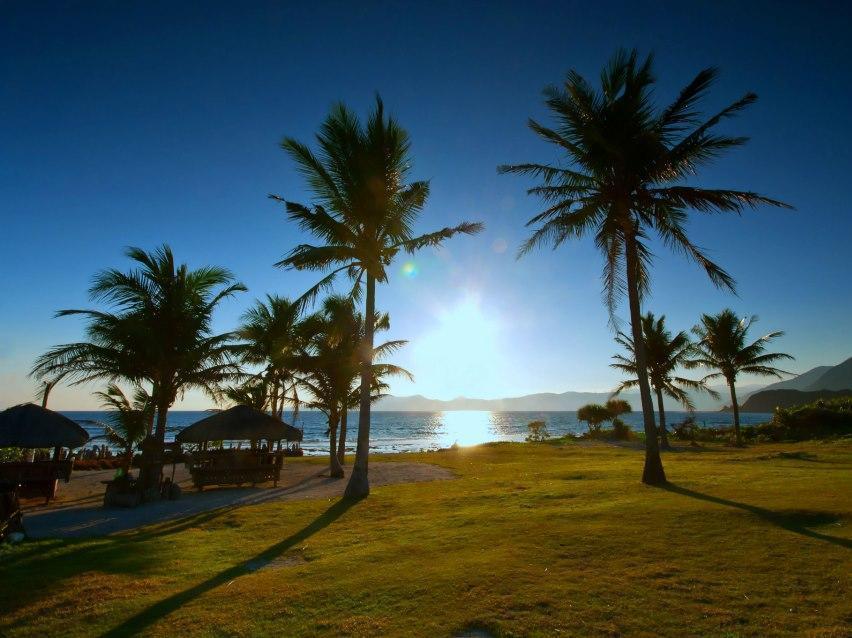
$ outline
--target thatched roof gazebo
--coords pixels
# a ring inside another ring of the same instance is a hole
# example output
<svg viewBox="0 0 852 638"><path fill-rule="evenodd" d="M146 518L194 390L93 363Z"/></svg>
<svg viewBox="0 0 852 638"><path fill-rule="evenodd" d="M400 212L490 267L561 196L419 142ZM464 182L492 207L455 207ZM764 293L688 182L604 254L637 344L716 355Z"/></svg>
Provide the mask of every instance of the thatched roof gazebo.
<svg viewBox="0 0 852 638"><path fill-rule="evenodd" d="M85 444L89 439L88 433L74 421L58 413L34 404L23 404L0 411L0 447L35 448L76 448Z"/></svg>
<svg viewBox="0 0 852 638"><path fill-rule="evenodd" d="M84 445L89 439L88 433L74 421L58 413L34 404L23 404L0 411L0 447L10 447L31 449L52 448L54 452L52 460L19 461L0 463L0 479L21 487L24 492L33 492L43 494L48 502L55 496L58 479L70 480L73 463L71 459L61 460L60 453L62 448L74 449Z"/></svg>
<svg viewBox="0 0 852 638"><path fill-rule="evenodd" d="M255 441L260 440L277 441L281 440L294 441L302 441L302 431L266 413L244 405L240 405L211 415L187 427L176 435L175 440L180 443L203 443L208 441L232 440L237 441L244 440Z"/></svg>
<svg viewBox="0 0 852 638"><path fill-rule="evenodd" d="M189 468L195 485L200 491L206 485L241 485L245 483L255 484L270 481L277 486L283 462L284 453L281 448L281 441L302 441L302 431L252 407L241 405L211 415L189 426L177 434L175 442L198 444L198 449L190 454ZM251 441L251 449L210 449L207 444L212 441ZM268 445L260 447L260 441L266 441Z"/></svg>

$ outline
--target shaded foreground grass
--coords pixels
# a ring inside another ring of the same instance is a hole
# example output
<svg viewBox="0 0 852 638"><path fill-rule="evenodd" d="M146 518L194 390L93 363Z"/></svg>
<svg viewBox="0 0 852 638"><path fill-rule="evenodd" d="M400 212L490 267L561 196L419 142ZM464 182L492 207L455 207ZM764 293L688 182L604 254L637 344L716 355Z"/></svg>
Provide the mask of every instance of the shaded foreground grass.
<svg viewBox="0 0 852 638"><path fill-rule="evenodd" d="M848 443L807 443L673 452L664 456L671 484L662 490L640 484L641 452L600 445L499 444L402 458L448 466L458 474L458 480L382 487L358 502L309 501L274 503L219 510L107 538L74 541L46 540L0 550L0 635L191 635L218 636L270 634L293 636L360 635L452 636L476 628L495 635L847 636L852 628L852 605L848 600L852 547L852 446Z"/></svg>

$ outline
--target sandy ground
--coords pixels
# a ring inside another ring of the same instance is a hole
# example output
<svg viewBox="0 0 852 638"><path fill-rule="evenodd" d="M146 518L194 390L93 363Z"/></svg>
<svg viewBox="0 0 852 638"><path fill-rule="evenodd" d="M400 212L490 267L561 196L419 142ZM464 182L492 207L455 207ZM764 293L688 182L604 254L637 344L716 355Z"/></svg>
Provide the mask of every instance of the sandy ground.
<svg viewBox="0 0 852 638"><path fill-rule="evenodd" d="M267 502L340 497L348 480L329 479L326 466L301 462L285 463L277 489L271 486L207 488L201 493L192 487L189 473L182 464L176 467L175 480L184 491L180 500L149 503L133 509L103 508L102 501L105 487L101 482L111 479L114 474L113 470L74 473L69 483L60 483L56 500L46 507L41 499L24 502L24 523L27 535L33 538L101 536L129 530L149 524L194 515L202 512L225 507L236 507ZM452 479L454 475L450 470L425 463L393 462L369 462L370 486ZM171 465L165 469L166 476L170 476Z"/></svg>

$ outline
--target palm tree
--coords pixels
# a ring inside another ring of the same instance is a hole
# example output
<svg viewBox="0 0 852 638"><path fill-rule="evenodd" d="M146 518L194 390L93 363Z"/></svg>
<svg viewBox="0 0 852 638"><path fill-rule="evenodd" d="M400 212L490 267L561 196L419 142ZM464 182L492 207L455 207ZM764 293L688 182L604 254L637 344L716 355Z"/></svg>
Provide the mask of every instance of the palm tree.
<svg viewBox="0 0 852 638"><path fill-rule="evenodd" d="M282 418L285 405L288 401L294 406L294 416L298 410L297 380L294 375L297 359L310 337L309 323L300 320L301 310L299 305L277 295L267 295L266 302L259 300L242 317L243 323L236 333L242 340L242 356L245 362L264 366L262 374L264 380L263 387L269 392L264 409L268 408L275 417ZM255 384L251 387L256 391L259 386ZM288 397L287 392L293 393Z"/></svg>
<svg viewBox="0 0 852 638"><path fill-rule="evenodd" d="M311 399L306 402L307 406L322 411L328 418L330 473L331 477L343 477L342 461L338 449L337 428L351 404L354 386L359 376L360 359L359 352L363 340L364 318L356 310L351 297L331 296L324 301L322 311L315 319L318 324L307 351L300 364L300 382L310 393ZM382 380L383 375L399 374L411 377L410 373L400 367L385 363L372 363L372 386L371 396L375 400L386 386ZM372 359L380 358L404 345L405 341L389 341L375 348ZM389 328L389 318L385 314L375 317L374 324L378 330ZM341 432L341 438L345 446L345 432Z"/></svg>
<svg viewBox="0 0 852 638"><path fill-rule="evenodd" d="M185 264L177 265L169 247L165 245L151 252L129 247L126 254L138 267L125 273L115 269L108 269L96 275L90 293L92 300L109 305L108 310L61 310L57 316L81 315L87 319L87 341L56 346L37 359L31 374L40 378L67 377L77 384L100 379L112 382L122 380L135 384L148 384L156 410L156 424L154 434L142 447L148 454L140 479L145 490L155 487L160 478L168 409L186 389L197 388L217 398L220 384L238 373L231 333L212 334L212 315L217 305L224 299L246 289L244 285L235 282L230 272L222 268L207 266L191 271Z"/></svg>
<svg viewBox="0 0 852 638"><path fill-rule="evenodd" d="M718 76L715 68L700 71L671 104L659 111L651 100L655 80L650 56L640 62L636 51L616 53L601 74L601 88L597 91L576 70L569 71L563 88L550 87L545 90L546 103L556 119L556 128L548 128L530 119L530 128L565 154L568 167L531 163L499 167L499 172L524 174L542 181L527 193L541 197L547 207L526 224L537 228L520 249L519 256L547 243L556 248L567 240L591 234L604 257L604 296L612 322L618 301L627 295L646 439L646 452L642 481L653 485L666 481L659 453L641 326L641 302L649 290L652 256L647 243L654 231L665 244L701 265L716 286L733 289L733 278L710 259L687 236L688 211L741 213L745 208L765 204L789 207L781 202L747 191L699 188L682 183L723 151L745 144L746 138L715 134L711 130L724 119L735 115L758 99L751 92L704 121L696 106Z"/></svg>
<svg viewBox="0 0 852 638"><path fill-rule="evenodd" d="M659 432L660 444L663 449L669 448L666 426L666 417L664 405L664 395L678 401L689 411L694 411L694 404L686 390L705 391L716 399L719 394L707 386L705 382L674 376L678 368L695 368L694 347L686 332L682 331L673 336L665 324L665 314L656 319L653 313L649 312L641 318L650 386L656 394L659 419ZM631 377L620 384L613 393L613 397L624 391L638 386L638 378L634 342L630 336L619 331L615 340L626 349L627 355L616 354L612 357L616 362L610 365Z"/></svg>
<svg viewBox="0 0 852 638"><path fill-rule="evenodd" d="M766 353L766 347L770 341L783 335L783 331L775 331L760 337L751 343L747 343L748 331L758 319L756 315L740 318L731 309L726 309L716 315L703 314L699 325L692 329L699 340L696 344L697 356L694 363L719 371L704 376L703 381L719 377L724 378L730 389L734 419L735 445L742 445L739 417L739 407L735 388L737 376L742 373L781 378L786 372L770 365L782 359L794 359L791 355L784 353Z"/></svg>
<svg viewBox="0 0 852 638"><path fill-rule="evenodd" d="M260 411L265 411L269 409L270 399L272 392L266 379L262 377L258 378L256 377L248 380L241 385L233 386L226 386L222 391L223 396L234 405L243 405L248 406Z"/></svg>
<svg viewBox="0 0 852 638"><path fill-rule="evenodd" d="M132 402L117 384L108 384L106 391L94 393L97 397L101 399L103 407L110 408L109 423L104 424L105 436L110 443L122 449L124 453L124 470L130 472L133 456L133 450L150 432L153 422L155 410L154 403L151 396L143 387L138 385L133 388Z"/></svg>
<svg viewBox="0 0 852 638"><path fill-rule="evenodd" d="M291 137L283 141L282 148L296 163L315 199L312 207L271 196L285 204L289 218L321 241L321 245L301 244L294 249L276 266L302 270L331 271L302 297L302 303L312 302L320 291L331 286L338 274L345 271L353 283L352 294L359 299L362 281L366 283L365 315L367 319L361 358L360 405L356 459L346 490L346 497L363 497L369 493L368 470L371 395L376 283L388 282L388 265L401 250L411 253L428 246L437 246L457 233L474 234L482 230L482 224L467 222L415 237L413 227L429 195L429 182L423 181L407 182L412 163L408 133L392 118L386 117L381 99L377 97L376 106L363 126L355 114L342 104L335 106L317 134L318 154Z"/></svg>

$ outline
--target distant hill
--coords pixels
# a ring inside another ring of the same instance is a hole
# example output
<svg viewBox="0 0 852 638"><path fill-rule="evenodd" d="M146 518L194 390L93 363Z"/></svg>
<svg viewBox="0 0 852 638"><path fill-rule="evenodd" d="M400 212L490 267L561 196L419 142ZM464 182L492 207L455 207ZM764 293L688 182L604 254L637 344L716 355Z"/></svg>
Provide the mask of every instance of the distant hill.
<svg viewBox="0 0 852 638"><path fill-rule="evenodd" d="M804 391L788 389L764 390L751 395L740 407L740 412L771 413L777 407L786 408L808 403L821 399L827 399L841 396L852 395L852 390L826 390ZM723 411L730 411L730 407L726 407Z"/></svg>
<svg viewBox="0 0 852 638"><path fill-rule="evenodd" d="M823 374L832 369L832 366L819 366L790 379L770 384L763 388L763 391L776 390L794 390L805 391L811 389L823 389L821 388L811 388L811 385L818 381Z"/></svg>
<svg viewBox="0 0 852 638"><path fill-rule="evenodd" d="M447 400L430 399L421 395L406 396L402 397L390 395L383 398L376 403L374 409L378 411L420 411L429 412L459 410L516 411L574 411L583 405L589 403L605 403L612 394L608 392L583 392L569 391L562 393L540 393L514 397L495 399L482 399L463 397ZM697 410L717 410L723 404L704 393L690 393ZM638 393L621 393L620 397L630 402L634 410L640 410L640 402ZM668 410L677 411L683 409L669 399L666 404ZM713 387L724 398L727 394L727 387ZM744 389L756 390L758 386L744 386Z"/></svg>
<svg viewBox="0 0 852 638"><path fill-rule="evenodd" d="M852 389L852 356L850 358L826 371L817 379L813 381L807 390L845 390Z"/></svg>

